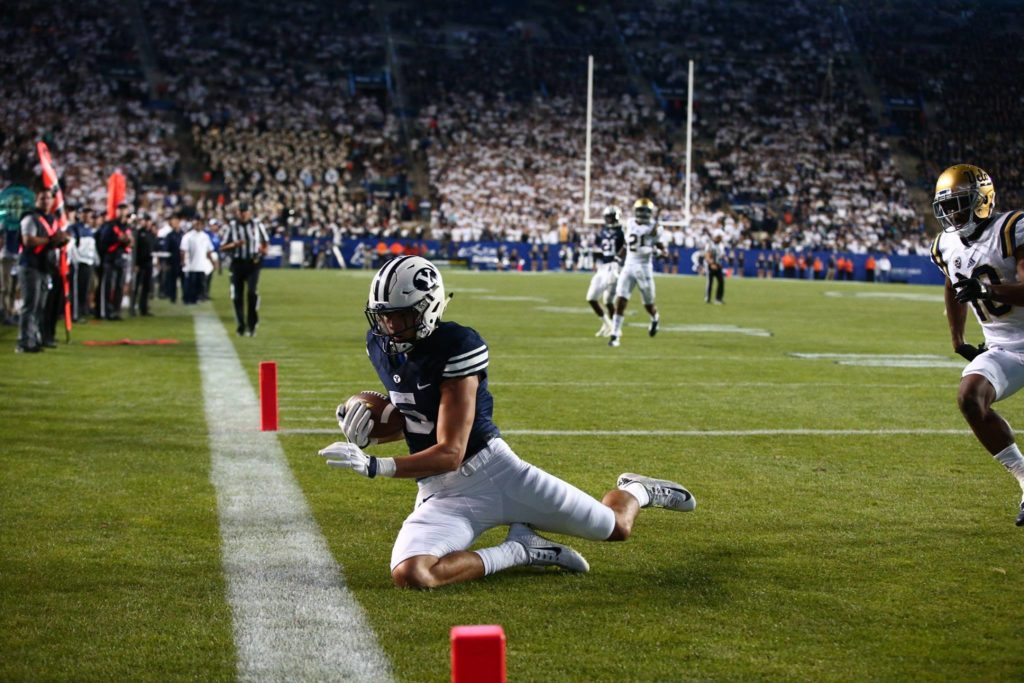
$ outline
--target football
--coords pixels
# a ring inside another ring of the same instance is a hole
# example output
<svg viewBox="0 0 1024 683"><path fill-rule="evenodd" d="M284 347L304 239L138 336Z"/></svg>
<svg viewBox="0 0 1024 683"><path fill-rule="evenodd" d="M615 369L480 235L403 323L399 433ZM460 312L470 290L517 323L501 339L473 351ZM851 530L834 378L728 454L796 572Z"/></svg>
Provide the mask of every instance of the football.
<svg viewBox="0 0 1024 683"><path fill-rule="evenodd" d="M389 399L386 395L375 391L362 391L352 396L345 401L346 411L352 402L357 401L364 403L371 412L374 424L370 432L370 438L381 440L391 439L403 432L405 427L405 420L403 415Z"/></svg>

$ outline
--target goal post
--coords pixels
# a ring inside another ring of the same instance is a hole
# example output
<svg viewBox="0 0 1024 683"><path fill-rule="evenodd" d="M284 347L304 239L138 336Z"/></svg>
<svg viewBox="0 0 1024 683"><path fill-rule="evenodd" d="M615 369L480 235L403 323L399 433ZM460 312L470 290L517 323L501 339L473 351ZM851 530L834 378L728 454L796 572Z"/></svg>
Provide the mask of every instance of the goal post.
<svg viewBox="0 0 1024 683"><path fill-rule="evenodd" d="M584 224L602 224L602 218L592 218L590 214L591 204L592 137L593 99L593 72L594 60L593 55L588 55L585 149L585 174L583 212ZM690 225L691 215L691 183L694 68L694 60L690 59L688 64L687 113L684 192L684 218L679 221L663 221L662 225L670 227Z"/></svg>
<svg viewBox="0 0 1024 683"><path fill-rule="evenodd" d="M587 85L586 123L585 146L585 176L584 199L584 224L599 224L604 221L600 218L590 218L590 212L592 145L593 86L593 72L594 60L593 55L588 55Z"/></svg>

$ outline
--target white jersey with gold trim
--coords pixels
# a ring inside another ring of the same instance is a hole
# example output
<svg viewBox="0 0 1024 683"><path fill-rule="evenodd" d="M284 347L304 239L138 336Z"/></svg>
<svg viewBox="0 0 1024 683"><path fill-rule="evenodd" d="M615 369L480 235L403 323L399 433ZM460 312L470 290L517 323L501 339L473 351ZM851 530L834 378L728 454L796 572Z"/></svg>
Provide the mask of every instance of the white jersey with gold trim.
<svg viewBox="0 0 1024 683"><path fill-rule="evenodd" d="M629 217L624 228L624 235L626 250L626 255L624 263L625 268L637 265L653 266L653 258L657 244L665 242L665 232L660 223L653 222L646 224L639 224L634 217Z"/></svg>
<svg viewBox="0 0 1024 683"><path fill-rule="evenodd" d="M931 251L932 260L952 283L974 277L990 284L1018 283L1015 250L1024 244L1024 212L1014 211L995 215L976 241L967 243L954 233L940 232L934 240ZM986 346L1024 352L1024 308L994 301L984 302L978 301L970 306L982 328Z"/></svg>

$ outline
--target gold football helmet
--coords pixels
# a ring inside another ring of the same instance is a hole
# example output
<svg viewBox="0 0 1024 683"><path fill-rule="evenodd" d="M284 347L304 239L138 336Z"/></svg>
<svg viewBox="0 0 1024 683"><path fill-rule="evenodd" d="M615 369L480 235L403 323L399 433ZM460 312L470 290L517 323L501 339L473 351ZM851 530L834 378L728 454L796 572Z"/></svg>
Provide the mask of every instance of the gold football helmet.
<svg viewBox="0 0 1024 683"><path fill-rule="evenodd" d="M639 223L646 223L650 221L656 209L655 205L649 198L642 198L635 201L633 208L636 219Z"/></svg>
<svg viewBox="0 0 1024 683"><path fill-rule="evenodd" d="M967 164L957 164L946 169L937 180L933 202L933 213L946 233L954 232L964 237L973 233L981 222L993 214L995 203L995 192L993 183L989 175L979 167Z"/></svg>

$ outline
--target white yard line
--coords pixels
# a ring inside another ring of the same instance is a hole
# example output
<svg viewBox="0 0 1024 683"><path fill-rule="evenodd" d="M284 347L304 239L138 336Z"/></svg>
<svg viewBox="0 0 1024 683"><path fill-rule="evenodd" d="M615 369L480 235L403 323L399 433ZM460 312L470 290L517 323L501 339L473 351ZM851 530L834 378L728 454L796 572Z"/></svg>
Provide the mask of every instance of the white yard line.
<svg viewBox="0 0 1024 683"><path fill-rule="evenodd" d="M794 428L790 429L707 430L556 430L534 429L502 429L502 435L603 437L608 436L657 436L680 437L734 437L757 436L881 436L904 435L971 435L970 430L963 429L811 429ZM277 433L286 435L299 434L333 434L341 437L340 430L336 427L332 429L322 428L308 428L282 429ZM295 418L288 422L307 421L323 421L319 418L309 419Z"/></svg>
<svg viewBox="0 0 1024 683"><path fill-rule="evenodd" d="M256 395L221 322L209 311L197 311L194 318L212 463L211 480L216 488L228 598L232 611L240 681L392 681L390 665L366 620L364 612L346 587L339 566L335 561L290 470L276 434L258 432L259 413Z"/></svg>

